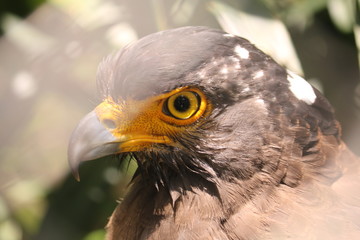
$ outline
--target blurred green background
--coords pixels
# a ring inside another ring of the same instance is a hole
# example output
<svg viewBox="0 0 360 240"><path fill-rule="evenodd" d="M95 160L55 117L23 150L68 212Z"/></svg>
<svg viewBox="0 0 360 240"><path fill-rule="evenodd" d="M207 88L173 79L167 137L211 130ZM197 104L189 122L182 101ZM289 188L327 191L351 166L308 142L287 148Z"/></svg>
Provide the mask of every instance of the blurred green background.
<svg viewBox="0 0 360 240"><path fill-rule="evenodd" d="M104 238L104 227L117 202L126 191L126 186L136 166L132 163L121 163L113 157L85 163L80 170L81 182L76 182L69 172L66 155L68 140L72 130L80 119L100 102L96 94L95 81L97 65L104 56L143 36L160 30L187 25L203 25L222 29L248 38L260 48L275 58L279 63L304 76L327 96L335 108L337 116L343 127L343 138L355 153L360 154L360 109L359 52L360 41L359 14L360 1L354 0L157 0L147 1L136 0L0 0L0 240L29 239L96 240Z"/></svg>

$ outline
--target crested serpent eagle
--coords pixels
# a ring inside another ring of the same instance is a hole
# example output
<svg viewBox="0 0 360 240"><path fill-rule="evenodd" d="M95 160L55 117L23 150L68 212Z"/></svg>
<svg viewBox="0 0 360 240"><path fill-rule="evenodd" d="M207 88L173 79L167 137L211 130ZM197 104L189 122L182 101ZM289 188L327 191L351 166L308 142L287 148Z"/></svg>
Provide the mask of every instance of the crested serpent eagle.
<svg viewBox="0 0 360 240"><path fill-rule="evenodd" d="M148 35L103 60L98 69L97 84L103 101L82 120L74 131L69 144L68 157L75 176L79 177L77 169L81 162L114 154L120 161L129 155L137 161L138 168L134 176L128 193L111 216L107 228L107 240L128 239L219 239L223 240L292 239L360 239L360 182L359 159L353 155L341 139L340 125L335 118L333 109L325 97L302 78L281 66L245 39L221 31L204 27L184 27Z"/></svg>

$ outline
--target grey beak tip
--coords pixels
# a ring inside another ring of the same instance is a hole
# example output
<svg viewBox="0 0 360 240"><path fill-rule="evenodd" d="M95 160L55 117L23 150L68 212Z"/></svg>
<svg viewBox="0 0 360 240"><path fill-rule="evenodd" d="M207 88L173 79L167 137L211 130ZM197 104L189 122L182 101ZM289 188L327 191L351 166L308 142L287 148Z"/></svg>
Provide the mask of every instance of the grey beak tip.
<svg viewBox="0 0 360 240"><path fill-rule="evenodd" d="M80 182L80 178L78 170L72 170L72 174L74 178L75 178L77 182Z"/></svg>
<svg viewBox="0 0 360 240"><path fill-rule="evenodd" d="M100 122L96 115L95 111L93 111L88 114L82 119L77 127L73 132L70 139L68 150L68 159L71 170L74 177L77 181L80 181L79 171L78 170L79 166L82 162L91 160L99 158L108 155L116 153L119 143L113 142L117 140Z"/></svg>
<svg viewBox="0 0 360 240"><path fill-rule="evenodd" d="M68 155L68 159L72 174L75 179L79 182L80 181L79 170L78 172L79 165L80 160L79 162L79 160L74 158L70 152L69 150ZM71 149L70 147L69 149Z"/></svg>

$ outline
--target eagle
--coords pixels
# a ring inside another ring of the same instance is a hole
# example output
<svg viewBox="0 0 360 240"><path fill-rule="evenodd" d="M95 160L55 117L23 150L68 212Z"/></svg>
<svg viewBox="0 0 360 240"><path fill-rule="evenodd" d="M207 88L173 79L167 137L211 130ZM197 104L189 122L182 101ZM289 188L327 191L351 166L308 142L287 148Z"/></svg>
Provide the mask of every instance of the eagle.
<svg viewBox="0 0 360 240"><path fill-rule="evenodd" d="M347 147L341 139L341 127L335 117L333 108L322 94L301 77L286 69L245 39L216 29L197 26L192 26L162 31L146 36L104 59L98 67L97 84L102 101L96 108L84 117L74 131L69 142L68 158L75 177L79 180L78 167L82 162L112 155L121 161L130 157L137 162L138 167L131 182L129 191L113 213L106 228L108 240L131 239L184 239L257 240L310 239L360 239L360 180L359 159Z"/></svg>

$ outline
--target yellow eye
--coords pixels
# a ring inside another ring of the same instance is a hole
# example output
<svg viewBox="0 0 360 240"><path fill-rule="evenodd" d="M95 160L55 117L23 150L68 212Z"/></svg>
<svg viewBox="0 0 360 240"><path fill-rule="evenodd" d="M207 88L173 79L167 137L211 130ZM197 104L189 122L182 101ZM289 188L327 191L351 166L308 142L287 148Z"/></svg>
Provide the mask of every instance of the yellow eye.
<svg viewBox="0 0 360 240"><path fill-rule="evenodd" d="M194 92L190 91L183 91L185 92L180 92L169 97L166 103L166 107L168 111L169 114L178 119L185 120L183 119L188 119L194 115L199 109L200 103L200 98L198 94Z"/></svg>

